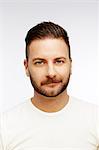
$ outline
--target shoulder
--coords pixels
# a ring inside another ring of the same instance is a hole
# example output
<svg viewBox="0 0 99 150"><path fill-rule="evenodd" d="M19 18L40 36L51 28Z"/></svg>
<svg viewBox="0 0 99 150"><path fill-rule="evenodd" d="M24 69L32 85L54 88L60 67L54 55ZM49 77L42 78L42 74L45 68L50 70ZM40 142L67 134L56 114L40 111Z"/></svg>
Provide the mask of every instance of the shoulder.
<svg viewBox="0 0 99 150"><path fill-rule="evenodd" d="M74 97L69 98L71 99L71 108L74 113L74 114L87 120L93 121L97 122L99 119L99 105L88 102L84 100L79 99Z"/></svg>
<svg viewBox="0 0 99 150"><path fill-rule="evenodd" d="M28 99L22 102L17 105L16 105L13 107L1 113L0 117L2 122L2 120L5 121L6 119L6 121L10 120L8 121L15 120L16 120L26 115L26 113L28 113L30 109L31 105L30 104L30 99Z"/></svg>
<svg viewBox="0 0 99 150"><path fill-rule="evenodd" d="M69 98L71 99L73 105L76 107L80 108L80 109L85 111L85 110L89 111L87 110L91 111L98 110L99 109L99 105L95 104L92 103L87 101L88 100L84 100L73 97Z"/></svg>

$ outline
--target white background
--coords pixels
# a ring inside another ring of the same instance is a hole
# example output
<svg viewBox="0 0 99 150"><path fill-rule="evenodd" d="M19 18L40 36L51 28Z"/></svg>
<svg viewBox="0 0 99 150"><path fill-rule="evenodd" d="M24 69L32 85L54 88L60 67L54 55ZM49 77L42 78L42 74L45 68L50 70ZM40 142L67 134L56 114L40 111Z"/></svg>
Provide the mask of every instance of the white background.
<svg viewBox="0 0 99 150"><path fill-rule="evenodd" d="M99 17L99 0L82 0L77 1L69 0L68 1L64 0L52 0L54 1L48 0L45 1L41 0L30 1L20 0L10 1L6 0L2 0L0 3L0 112L10 108L19 103L32 96L33 94L33 89L28 78L26 77L24 69L23 61L25 57L25 43L24 41L27 31L32 27L38 23L44 21L52 21L60 25L66 29L69 35L70 39L72 59L73 60L72 73L71 80L68 89L68 93L73 96L83 99L90 102L98 104L99 103L98 98L98 69L97 71L98 65L98 35L99 27L98 29Z"/></svg>

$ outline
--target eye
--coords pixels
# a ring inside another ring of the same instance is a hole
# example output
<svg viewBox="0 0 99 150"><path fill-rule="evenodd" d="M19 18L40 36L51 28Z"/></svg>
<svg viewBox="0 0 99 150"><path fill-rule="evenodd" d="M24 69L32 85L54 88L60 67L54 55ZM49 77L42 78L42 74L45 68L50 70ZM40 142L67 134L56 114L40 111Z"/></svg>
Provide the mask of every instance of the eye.
<svg viewBox="0 0 99 150"><path fill-rule="evenodd" d="M36 61L34 64L39 66L44 64L44 62L42 61Z"/></svg>
<svg viewBox="0 0 99 150"><path fill-rule="evenodd" d="M54 63L59 64L63 64L65 62L62 60L56 60L56 62Z"/></svg>

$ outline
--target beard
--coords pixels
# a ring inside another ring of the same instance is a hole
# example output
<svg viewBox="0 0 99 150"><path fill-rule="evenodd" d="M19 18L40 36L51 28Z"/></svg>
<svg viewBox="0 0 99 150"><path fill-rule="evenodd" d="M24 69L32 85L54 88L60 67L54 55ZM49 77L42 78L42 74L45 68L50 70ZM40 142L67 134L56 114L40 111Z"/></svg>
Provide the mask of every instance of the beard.
<svg viewBox="0 0 99 150"><path fill-rule="evenodd" d="M44 96L49 97L56 97L57 96L66 90L70 79L70 72L67 78L63 84L62 81L63 80L58 80L51 78L49 78L45 81L41 82L41 86L39 87L34 79L31 75L30 73L30 80L33 87L36 92ZM61 84L59 88L56 90L52 89L51 91L46 90L48 89L43 89L42 86L45 85L46 85L52 83L57 83Z"/></svg>

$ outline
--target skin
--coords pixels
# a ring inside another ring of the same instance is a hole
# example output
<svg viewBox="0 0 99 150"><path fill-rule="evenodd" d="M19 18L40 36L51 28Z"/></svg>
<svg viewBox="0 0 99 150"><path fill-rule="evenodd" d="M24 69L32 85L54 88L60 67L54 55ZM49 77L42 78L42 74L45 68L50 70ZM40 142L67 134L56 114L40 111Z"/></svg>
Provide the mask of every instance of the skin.
<svg viewBox="0 0 99 150"><path fill-rule="evenodd" d="M67 87L69 80L71 72L71 61L68 54L68 47L64 41L63 39L57 39L45 38L47 39L35 40L30 43L28 51L29 51L28 61L27 59L24 60L24 64L27 76L30 77L31 82L33 87L34 87L34 96L31 100L33 104L34 105L39 109L46 112L56 112L60 110L68 103L69 99L69 97L67 93Z"/></svg>

